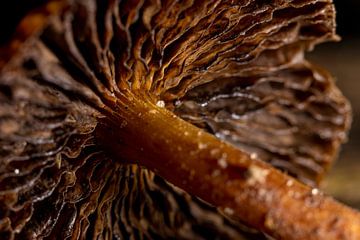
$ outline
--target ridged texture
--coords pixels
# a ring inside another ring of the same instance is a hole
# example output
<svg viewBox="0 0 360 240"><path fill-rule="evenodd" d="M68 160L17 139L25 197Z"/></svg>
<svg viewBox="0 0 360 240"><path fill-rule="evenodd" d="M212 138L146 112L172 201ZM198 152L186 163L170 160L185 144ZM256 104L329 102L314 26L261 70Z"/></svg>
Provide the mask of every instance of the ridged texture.
<svg viewBox="0 0 360 240"><path fill-rule="evenodd" d="M339 145L346 137L343 130L349 124L348 109L347 103L333 85L332 79L327 74L309 63L305 62L292 65L285 69L281 69L270 73L244 77L238 76L227 76L189 91L186 96L177 102L175 111L179 116L196 125L206 129L220 138L232 143L239 148L249 153L252 157L266 161L296 177L302 181L315 187L325 174L335 155Z"/></svg>
<svg viewBox="0 0 360 240"><path fill-rule="evenodd" d="M334 39L334 11L332 3L326 0L260 1L172 1L73 0L61 14L48 18L48 24L42 32L29 38L0 72L0 239L7 239L189 239L266 239L263 235L228 220L220 212L171 185L147 170L133 165L122 164L120 159L113 159L97 145L93 132L100 120L121 113L126 107L120 103L124 91L138 92L155 102L163 103L182 118L259 157L311 184L315 184L324 173L335 156L349 123L349 106L332 82L331 77L303 59L303 52L313 47L316 43Z"/></svg>

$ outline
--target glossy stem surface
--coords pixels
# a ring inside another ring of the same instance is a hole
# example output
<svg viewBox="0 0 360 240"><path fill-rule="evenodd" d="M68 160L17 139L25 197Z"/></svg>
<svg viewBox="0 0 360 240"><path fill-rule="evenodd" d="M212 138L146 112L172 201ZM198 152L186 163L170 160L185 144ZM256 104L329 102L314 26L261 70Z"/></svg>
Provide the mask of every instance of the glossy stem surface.
<svg viewBox="0 0 360 240"><path fill-rule="evenodd" d="M277 170L273 167L251 156L182 120L166 109L157 106L149 101L142 101L132 96L123 113L118 115L114 114L112 120L103 121L97 128L98 140L112 155L120 160L138 164L152 170L173 184L217 207L232 218L240 220L278 239L308 240L317 239L360 239L360 216L359 212L337 202L330 197L325 196L317 189L313 189Z"/></svg>

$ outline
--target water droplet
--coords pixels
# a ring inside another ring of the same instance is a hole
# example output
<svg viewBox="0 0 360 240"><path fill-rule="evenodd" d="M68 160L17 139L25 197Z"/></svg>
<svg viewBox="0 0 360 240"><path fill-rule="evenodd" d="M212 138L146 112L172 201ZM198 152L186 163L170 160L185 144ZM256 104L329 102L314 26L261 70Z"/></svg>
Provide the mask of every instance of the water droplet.
<svg viewBox="0 0 360 240"><path fill-rule="evenodd" d="M227 135L231 135L231 132L228 130L223 130L221 131L222 135L226 136Z"/></svg>
<svg viewBox="0 0 360 240"><path fill-rule="evenodd" d="M15 169L14 172L15 174L19 174L20 172L20 170L19 169Z"/></svg>
<svg viewBox="0 0 360 240"><path fill-rule="evenodd" d="M259 158L258 157L257 153L252 153L251 152L250 157L252 160Z"/></svg>
<svg viewBox="0 0 360 240"><path fill-rule="evenodd" d="M311 194L314 195L318 195L319 193L319 189L315 188L313 190L312 188Z"/></svg>

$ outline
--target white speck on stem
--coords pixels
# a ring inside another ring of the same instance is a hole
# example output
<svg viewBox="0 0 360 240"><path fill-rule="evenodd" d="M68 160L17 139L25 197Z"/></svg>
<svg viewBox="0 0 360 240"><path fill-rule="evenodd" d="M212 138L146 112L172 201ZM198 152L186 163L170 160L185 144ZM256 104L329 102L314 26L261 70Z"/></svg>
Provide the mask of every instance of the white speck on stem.
<svg viewBox="0 0 360 240"><path fill-rule="evenodd" d="M213 148L210 152L210 154L214 156L220 152L220 150L216 148L214 150Z"/></svg>
<svg viewBox="0 0 360 240"><path fill-rule="evenodd" d="M19 169L15 169L14 172L15 174L19 174L20 172L20 170Z"/></svg>
<svg viewBox="0 0 360 240"><path fill-rule="evenodd" d="M267 214L265 218L265 223L264 221L265 226L269 229L274 229L275 227L275 222L273 218L272 218L270 214Z"/></svg>
<svg viewBox="0 0 360 240"><path fill-rule="evenodd" d="M256 183L261 183L265 182L266 178L269 173L269 170L265 169L262 168L255 165L251 165L249 168L250 178L249 176L248 182L251 186L252 185Z"/></svg>
<svg viewBox="0 0 360 240"><path fill-rule="evenodd" d="M288 193L291 197L295 199L299 199L301 197L301 193L300 193L296 191L290 190Z"/></svg>
<svg viewBox="0 0 360 240"><path fill-rule="evenodd" d="M287 188L288 187L291 187L293 184L294 183L293 180L288 180L286 183Z"/></svg>
<svg viewBox="0 0 360 240"><path fill-rule="evenodd" d="M161 100L157 101L156 105L159 107L164 108L165 106L165 102Z"/></svg>
<svg viewBox="0 0 360 240"><path fill-rule="evenodd" d="M230 208L226 207L224 209L224 213L229 215L233 215L234 214L234 210Z"/></svg>
<svg viewBox="0 0 360 240"><path fill-rule="evenodd" d="M154 114L156 114L158 111L154 109L151 109L149 112L149 113Z"/></svg>
<svg viewBox="0 0 360 240"><path fill-rule="evenodd" d="M221 168L225 169L228 165L226 160L227 158L227 154L225 153L224 152L219 160L218 158L218 164Z"/></svg>
<svg viewBox="0 0 360 240"><path fill-rule="evenodd" d="M207 148L207 144L206 144L199 142L198 144L198 148L201 149L199 150Z"/></svg>

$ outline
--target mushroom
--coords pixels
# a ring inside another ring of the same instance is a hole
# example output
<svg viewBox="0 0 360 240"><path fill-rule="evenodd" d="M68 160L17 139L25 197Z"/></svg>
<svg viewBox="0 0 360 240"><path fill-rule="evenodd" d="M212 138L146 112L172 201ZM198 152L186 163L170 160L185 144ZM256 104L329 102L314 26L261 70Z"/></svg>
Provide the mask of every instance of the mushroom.
<svg viewBox="0 0 360 240"><path fill-rule="evenodd" d="M360 214L323 194L317 187L336 155L350 125L351 117L349 104L326 71L305 60L304 53L320 42L338 40L335 32L334 7L330 0L261 1L257 0L229 1L105 0L49 0L30 10L18 24L15 32L1 48L0 71L0 239L266 239L270 236L277 239L360 239Z"/></svg>

